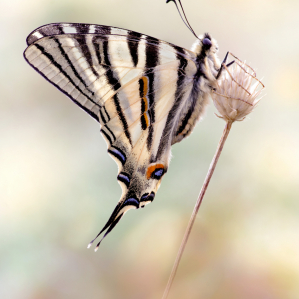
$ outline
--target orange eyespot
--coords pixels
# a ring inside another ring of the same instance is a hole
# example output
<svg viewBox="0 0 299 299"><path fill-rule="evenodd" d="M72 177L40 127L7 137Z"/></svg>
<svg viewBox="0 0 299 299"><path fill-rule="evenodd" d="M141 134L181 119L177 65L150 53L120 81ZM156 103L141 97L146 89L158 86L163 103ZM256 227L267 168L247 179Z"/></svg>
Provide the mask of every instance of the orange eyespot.
<svg viewBox="0 0 299 299"><path fill-rule="evenodd" d="M155 179L159 179L163 176L164 172L164 165L162 164L155 164L148 167L146 175L147 179L153 178Z"/></svg>

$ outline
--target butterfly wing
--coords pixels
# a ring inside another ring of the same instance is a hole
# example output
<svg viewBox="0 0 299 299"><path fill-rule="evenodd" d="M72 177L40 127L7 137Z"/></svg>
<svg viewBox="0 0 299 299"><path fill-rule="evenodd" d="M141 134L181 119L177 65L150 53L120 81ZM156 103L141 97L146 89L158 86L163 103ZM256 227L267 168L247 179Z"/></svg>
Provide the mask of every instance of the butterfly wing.
<svg viewBox="0 0 299 299"><path fill-rule="evenodd" d="M101 132L108 145L108 152L118 165L118 174L117 178L122 188L122 195L116 207L108 221L97 237L107 229L103 238L112 230L124 214L130 209L135 209L153 201L163 175L167 172L170 156L170 148L177 138L176 134L181 126L182 113L188 114L186 103L191 96L193 84L192 78L197 71L194 62L194 56L191 52L166 42L135 32L113 27L97 25L60 23L45 25L32 32L27 39L28 47L24 53L25 58L31 66L101 124Z"/></svg>

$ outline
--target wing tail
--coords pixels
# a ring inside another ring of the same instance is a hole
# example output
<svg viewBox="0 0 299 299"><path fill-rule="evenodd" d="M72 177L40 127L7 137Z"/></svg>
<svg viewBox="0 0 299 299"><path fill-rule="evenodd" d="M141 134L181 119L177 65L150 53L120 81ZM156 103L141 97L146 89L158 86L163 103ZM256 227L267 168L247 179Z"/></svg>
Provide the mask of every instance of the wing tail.
<svg viewBox="0 0 299 299"><path fill-rule="evenodd" d="M127 211L131 209L138 209L140 204L139 200L133 197L130 197L125 200L121 200L117 205L111 215L107 222L103 228L92 241L88 244L88 248L90 248L94 241L107 229L106 233L104 235L100 241L98 243L95 249L95 251L97 251L100 244L105 237L113 230L116 225Z"/></svg>

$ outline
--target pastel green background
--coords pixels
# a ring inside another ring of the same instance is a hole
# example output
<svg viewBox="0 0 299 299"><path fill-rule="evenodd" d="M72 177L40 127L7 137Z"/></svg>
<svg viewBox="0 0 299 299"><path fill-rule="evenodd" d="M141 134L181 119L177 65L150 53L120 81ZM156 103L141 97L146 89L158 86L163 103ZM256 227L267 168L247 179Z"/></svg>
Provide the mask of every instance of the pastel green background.
<svg viewBox="0 0 299 299"><path fill-rule="evenodd" d="M22 55L27 35L41 25L53 22L79 22L112 25L138 31L189 48L194 39L179 18L173 3L166 5L164 0L25 0L0 0L1 93L0 108L0 298L5 299L95 299L149 299L161 297L187 223L224 126L224 122L214 116L215 109L211 103L205 118L196 128L190 138L173 147L173 157L169 170L153 203L141 210L129 212L101 245L97 253L86 249L87 244L105 224L120 196L120 188L116 180L117 166L106 154L106 145L100 134L99 125L27 65ZM299 299L299 88L299 17L299 1L257 0L212 0L208 1L182 0L190 22L198 34L208 32L218 40L221 59L229 50L255 68L266 86L265 96L255 111L243 122L234 124L200 210L169 298L208 299Z"/></svg>

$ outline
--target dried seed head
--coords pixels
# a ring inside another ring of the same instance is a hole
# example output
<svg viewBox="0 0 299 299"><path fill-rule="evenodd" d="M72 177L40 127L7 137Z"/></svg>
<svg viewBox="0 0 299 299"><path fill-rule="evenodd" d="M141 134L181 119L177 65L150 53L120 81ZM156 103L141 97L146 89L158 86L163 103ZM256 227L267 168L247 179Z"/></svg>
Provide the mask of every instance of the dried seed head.
<svg viewBox="0 0 299 299"><path fill-rule="evenodd" d="M258 98L264 86L262 82L256 78L254 70L236 57L230 53L235 59L234 63L231 66L227 67L223 63L223 74L217 82L217 88L212 93L212 97L214 104L220 115L216 115L225 120L231 122L244 120L247 115L256 107L261 98Z"/></svg>

